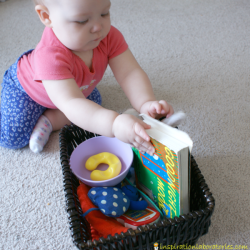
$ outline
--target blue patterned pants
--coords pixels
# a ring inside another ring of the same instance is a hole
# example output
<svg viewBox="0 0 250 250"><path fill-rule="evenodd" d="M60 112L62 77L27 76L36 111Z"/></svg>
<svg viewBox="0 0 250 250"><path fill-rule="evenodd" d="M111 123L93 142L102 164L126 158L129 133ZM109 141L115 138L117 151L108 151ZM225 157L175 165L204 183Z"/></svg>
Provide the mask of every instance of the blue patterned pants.
<svg viewBox="0 0 250 250"><path fill-rule="evenodd" d="M17 64L22 55L17 60L5 73L2 84L1 100L0 115L0 146L8 148L15 149L21 148L28 145L31 134L35 125L36 125L37 121L47 108L42 106L31 99L26 93L20 83L17 77ZM99 92L96 87L87 99L91 100L101 105L102 100ZM31 50L23 54L26 55L32 51Z"/></svg>

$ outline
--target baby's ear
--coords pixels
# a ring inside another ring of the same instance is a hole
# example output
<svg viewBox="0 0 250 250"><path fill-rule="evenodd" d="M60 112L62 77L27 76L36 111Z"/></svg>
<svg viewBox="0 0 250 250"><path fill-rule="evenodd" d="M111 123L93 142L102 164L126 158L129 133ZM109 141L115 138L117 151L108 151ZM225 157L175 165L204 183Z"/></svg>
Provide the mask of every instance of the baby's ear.
<svg viewBox="0 0 250 250"><path fill-rule="evenodd" d="M50 18L49 11L47 7L43 5L37 5L36 4L35 9L42 23L46 26L52 28L52 24Z"/></svg>

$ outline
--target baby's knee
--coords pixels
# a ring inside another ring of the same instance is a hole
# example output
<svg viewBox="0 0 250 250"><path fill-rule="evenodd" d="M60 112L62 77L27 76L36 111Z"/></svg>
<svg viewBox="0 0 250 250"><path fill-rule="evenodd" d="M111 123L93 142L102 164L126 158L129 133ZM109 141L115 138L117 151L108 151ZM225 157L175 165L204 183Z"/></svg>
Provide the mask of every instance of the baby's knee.
<svg viewBox="0 0 250 250"><path fill-rule="evenodd" d="M5 148L14 149L20 149L28 145L29 141L29 139L25 138L8 138L4 137L0 139L0 146Z"/></svg>

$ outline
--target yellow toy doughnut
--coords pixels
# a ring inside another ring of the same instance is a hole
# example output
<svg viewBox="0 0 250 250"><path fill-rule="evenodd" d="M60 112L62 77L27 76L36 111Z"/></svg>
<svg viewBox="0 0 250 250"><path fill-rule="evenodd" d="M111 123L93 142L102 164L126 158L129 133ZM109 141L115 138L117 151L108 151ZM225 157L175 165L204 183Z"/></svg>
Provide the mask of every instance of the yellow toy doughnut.
<svg viewBox="0 0 250 250"><path fill-rule="evenodd" d="M107 152L103 152L89 157L85 164L86 169L92 171L90 178L95 181L101 181L113 178L117 176L120 173L121 169L121 162L118 157L111 153ZM109 165L108 169L104 171L99 170L95 170L100 163L104 163Z"/></svg>

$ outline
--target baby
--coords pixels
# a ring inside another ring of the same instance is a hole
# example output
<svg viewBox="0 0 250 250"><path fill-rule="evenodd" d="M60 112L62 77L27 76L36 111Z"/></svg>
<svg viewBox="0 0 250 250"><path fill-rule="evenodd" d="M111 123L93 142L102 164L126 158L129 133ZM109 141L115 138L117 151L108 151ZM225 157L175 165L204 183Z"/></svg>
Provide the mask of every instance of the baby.
<svg viewBox="0 0 250 250"><path fill-rule="evenodd" d="M50 133L72 123L86 130L102 135L116 138L152 155L155 151L145 130L151 127L135 116L128 114L120 114L114 111L106 109L101 106L101 96L96 86L102 78L108 64L121 87L125 93L134 109L140 113L144 113L154 118L169 117L174 113L172 106L163 100L157 101L155 97L149 80L146 74L139 65L132 54L123 36L115 27L111 26L110 17L110 10L111 4L110 0L35 0L35 9L41 21L45 26L41 40L35 49L24 53L17 60L5 73L2 85L1 104L1 131L0 146L14 149L23 147L29 144L31 150L36 153L41 151L48 140Z"/></svg>

